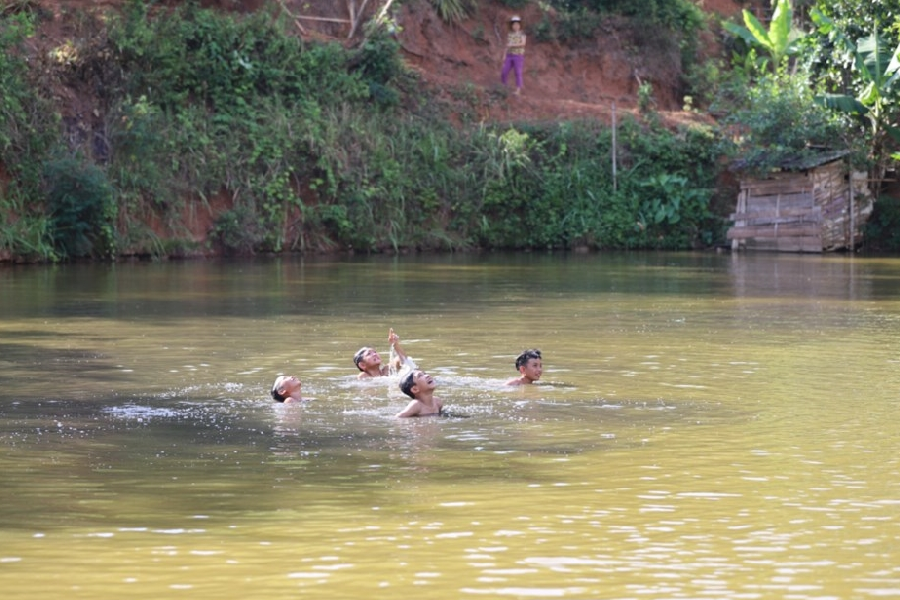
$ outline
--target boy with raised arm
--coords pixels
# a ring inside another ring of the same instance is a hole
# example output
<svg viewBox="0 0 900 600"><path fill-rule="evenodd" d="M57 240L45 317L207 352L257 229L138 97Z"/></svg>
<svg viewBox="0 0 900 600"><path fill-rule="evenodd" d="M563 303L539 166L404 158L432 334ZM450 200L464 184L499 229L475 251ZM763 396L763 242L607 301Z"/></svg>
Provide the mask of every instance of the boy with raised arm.
<svg viewBox="0 0 900 600"><path fill-rule="evenodd" d="M390 375L392 366L397 373L406 368L415 370L415 364L406 354L400 344L400 338L391 327L389 331L388 340L395 354L393 364L389 365L383 364L382 358L373 347L363 347L355 354L353 360L359 370L358 379L363 379Z"/></svg>

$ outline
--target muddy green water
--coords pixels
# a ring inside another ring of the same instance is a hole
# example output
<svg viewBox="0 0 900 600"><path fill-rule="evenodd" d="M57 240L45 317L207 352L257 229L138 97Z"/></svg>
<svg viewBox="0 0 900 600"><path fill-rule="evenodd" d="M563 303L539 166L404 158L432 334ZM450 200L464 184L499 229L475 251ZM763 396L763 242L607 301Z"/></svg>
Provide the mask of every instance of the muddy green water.
<svg viewBox="0 0 900 600"><path fill-rule="evenodd" d="M0 269L0 591L3 600L46 598L388 599L433 598L839 599L900 597L900 354L900 260L833 256L675 254L533 255L7 267ZM456 418L394 419L407 400L387 377L359 383L350 357L363 344L387 353L387 327L394 327L411 356L438 380L438 394ZM544 376L538 385L506 389L516 353L529 346L544 351ZM301 376L308 403L280 406L267 396L276 374Z"/></svg>

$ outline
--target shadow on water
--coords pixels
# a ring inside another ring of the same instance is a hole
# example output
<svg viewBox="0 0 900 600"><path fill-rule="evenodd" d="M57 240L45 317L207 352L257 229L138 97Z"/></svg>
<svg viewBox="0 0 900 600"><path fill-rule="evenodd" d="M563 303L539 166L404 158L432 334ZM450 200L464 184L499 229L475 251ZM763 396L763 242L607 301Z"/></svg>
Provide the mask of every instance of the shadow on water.
<svg viewBox="0 0 900 600"><path fill-rule="evenodd" d="M40 360L34 360L35 346L25 341L20 343L0 342L0 364L4 367L0 372L0 386L10 389L17 389L16 398L20 400L39 400L47 397L46 384L49 379L67 383L60 392L68 396L82 396L77 382L82 381L88 389L101 385L111 385L129 381L130 375L109 356L85 349L83 337L79 338L76 348L67 348L66 335L23 334L22 338L47 339L52 347L42 348ZM31 381L31 386L22 384Z"/></svg>

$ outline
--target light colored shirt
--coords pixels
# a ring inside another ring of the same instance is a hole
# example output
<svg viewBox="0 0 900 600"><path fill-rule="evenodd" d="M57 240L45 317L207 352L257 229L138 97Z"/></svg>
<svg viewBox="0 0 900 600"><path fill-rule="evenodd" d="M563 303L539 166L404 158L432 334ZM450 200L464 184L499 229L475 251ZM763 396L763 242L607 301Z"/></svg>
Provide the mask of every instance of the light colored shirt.
<svg viewBox="0 0 900 600"><path fill-rule="evenodd" d="M507 54L525 54L526 35L521 31L518 32L509 32L507 39Z"/></svg>

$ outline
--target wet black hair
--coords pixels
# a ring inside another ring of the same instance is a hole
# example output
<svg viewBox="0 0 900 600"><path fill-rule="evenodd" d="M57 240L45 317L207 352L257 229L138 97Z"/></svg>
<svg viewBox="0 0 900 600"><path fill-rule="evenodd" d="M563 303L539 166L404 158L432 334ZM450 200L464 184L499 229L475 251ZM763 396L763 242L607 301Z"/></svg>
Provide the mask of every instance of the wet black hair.
<svg viewBox="0 0 900 600"><path fill-rule="evenodd" d="M271 393L273 399L279 402L283 402L286 400L286 396L283 395L279 393L276 386L273 386Z"/></svg>
<svg viewBox="0 0 900 600"><path fill-rule="evenodd" d="M515 364L517 371L520 367L525 366L530 359L542 359L541 352L539 349L527 349L522 352L516 359Z"/></svg>
<svg viewBox="0 0 900 600"><path fill-rule="evenodd" d="M416 371L414 370L402 378L399 383L399 389L405 394L411 398L415 399L415 395L411 392L411 388L415 385L415 377Z"/></svg>
<svg viewBox="0 0 900 600"><path fill-rule="evenodd" d="M366 351L370 349L370 347L364 347L357 351L353 358L354 363L359 370L363 371L359 364L362 360Z"/></svg>

